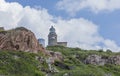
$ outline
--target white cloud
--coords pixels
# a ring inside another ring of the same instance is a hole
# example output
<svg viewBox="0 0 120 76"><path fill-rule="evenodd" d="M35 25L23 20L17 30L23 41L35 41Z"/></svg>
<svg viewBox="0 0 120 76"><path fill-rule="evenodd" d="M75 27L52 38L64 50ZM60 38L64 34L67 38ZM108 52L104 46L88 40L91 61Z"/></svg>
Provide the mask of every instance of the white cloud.
<svg viewBox="0 0 120 76"><path fill-rule="evenodd" d="M87 49L90 49L92 48L96 49L97 43L101 42L102 40L103 39L99 36L98 31L98 27L96 25L89 21L82 18L78 19L64 20L59 20L57 24L58 26L58 31L61 36L63 36L62 38L69 42L70 42L69 46L80 47L86 49L86 46L82 46L85 45L89 45L89 48L87 46Z"/></svg>
<svg viewBox="0 0 120 76"><path fill-rule="evenodd" d="M23 8L20 4L16 3L7 3L3 0L0 0L0 17L1 21L0 19L0 25L3 26L9 27L13 26L11 27L15 26L13 27L17 26L17 22L20 20L21 16L21 14L20 14L23 9Z"/></svg>
<svg viewBox="0 0 120 76"><path fill-rule="evenodd" d="M47 38L49 31L49 29L51 25L55 25L56 31L57 32L59 41L68 41L69 46L76 47L80 47L84 49L92 49L109 48L114 51L119 51L120 49L120 48L113 40L105 39L101 36L100 36L98 32L99 28L97 25L90 21L83 18L74 19L76 18L74 18L69 20L65 20L57 17L55 17L51 15L47 12L47 9L41 8L38 9L29 7L29 6L24 7L21 5L15 2L10 3L3 1L5 0L0 0L0 26L4 26L7 29L14 28L19 26L23 26L28 28L34 32L36 34L37 38L42 37L46 39L47 42ZM98 44L102 43L105 46L101 46Z"/></svg>
<svg viewBox="0 0 120 76"><path fill-rule="evenodd" d="M120 8L120 3L119 5L120 1L120 0L62 0L57 3L57 8L61 10L65 10L66 12L71 14L72 15L76 15L74 14L82 10L87 9L91 10L92 12L97 13L103 11L110 11L119 10Z"/></svg>
<svg viewBox="0 0 120 76"><path fill-rule="evenodd" d="M105 39L103 43L105 44L104 50L105 49L110 49L116 51L120 51L120 47L115 43L115 41L107 39L106 40Z"/></svg>

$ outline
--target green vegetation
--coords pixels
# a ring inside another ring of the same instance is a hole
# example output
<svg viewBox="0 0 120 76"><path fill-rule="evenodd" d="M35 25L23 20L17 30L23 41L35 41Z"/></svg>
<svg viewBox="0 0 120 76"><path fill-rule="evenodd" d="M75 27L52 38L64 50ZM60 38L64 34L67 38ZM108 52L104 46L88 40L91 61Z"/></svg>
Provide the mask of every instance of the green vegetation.
<svg viewBox="0 0 120 76"><path fill-rule="evenodd" d="M62 62L58 61L55 61L55 63L51 65L53 66L59 70L59 72L57 73L52 74L52 76L120 76L120 66L116 65L110 65L110 64L103 66L92 65L88 64L84 64L83 62L85 58L89 55L94 54L101 55L105 57L107 57L115 55L120 55L120 53L115 53L108 50L105 52L102 50L97 50L99 51L93 50L84 50L77 48L71 48L59 46L56 46L52 47L48 47L45 49L57 52L61 52L63 56L63 60ZM4 51L0 51L0 75L2 76L6 75L4 76L45 76L46 74L46 72L49 72L48 64L44 61L42 62L37 60L39 59L36 58L40 57L44 58L44 60L49 57L42 53L41 52L36 54L32 53L17 51L10 51L2 50Z"/></svg>
<svg viewBox="0 0 120 76"><path fill-rule="evenodd" d="M97 50L99 51L93 50L84 50L77 48L70 48L59 46L53 46L55 47L50 46L52 47L47 47L48 51L49 50L60 52L63 54L64 59L62 63L63 64L67 65L68 66L73 68L69 69L64 69L58 66L55 67L57 68L61 71L53 76L64 76L62 75L71 76L120 76L120 66L116 65L109 65L101 66L86 64L83 63L83 61L87 56L92 54L101 55L104 57L107 57L115 55L120 55L120 53L116 53L112 52L109 50L108 49L105 53L103 50ZM57 60L56 62L58 62Z"/></svg>
<svg viewBox="0 0 120 76"><path fill-rule="evenodd" d="M20 52L12 51L0 51L0 75L2 76L6 75L4 76L44 76L44 73L40 71L40 68L38 68L38 65L41 66L39 65L44 66L40 64L35 58L37 55L38 57L38 55L31 53L22 52L18 51Z"/></svg>

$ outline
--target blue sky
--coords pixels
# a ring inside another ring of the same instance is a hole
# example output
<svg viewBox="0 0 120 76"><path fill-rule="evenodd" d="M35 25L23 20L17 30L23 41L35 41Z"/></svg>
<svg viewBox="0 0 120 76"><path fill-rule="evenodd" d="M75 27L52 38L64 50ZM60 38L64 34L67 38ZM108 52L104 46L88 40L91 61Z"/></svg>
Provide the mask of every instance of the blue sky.
<svg viewBox="0 0 120 76"><path fill-rule="evenodd" d="M24 9L26 6L30 6L30 8L34 8L38 7L46 9L48 14L54 17L54 18L58 18L59 17L64 21L68 21L68 24L70 20L75 19L77 20L78 19L82 18L89 21L90 22L91 22L97 26L98 27L97 31L102 38L107 39L108 39L114 43L118 46L120 46L120 35L119 37L120 29L119 31L120 27L120 5L116 6L119 0L114 0L116 1L112 0L108 1L106 0L102 0L98 3L102 4L100 6L98 5L94 2L93 3L94 4L90 4L93 2L92 1L95 1L97 0L92 0L91 1L92 2L89 2L90 0L85 0L87 1L85 3L84 0L75 0L77 1L69 0L64 1L66 0L6 0L6 2L12 2L10 3L14 2L19 3L19 5L23 6ZM81 4L82 2L86 4L82 5ZM67 37L64 39L62 40L67 40ZM108 8L106 5L103 4L108 4ZM61 24L60 22L59 24ZM69 27L71 27L70 25ZM69 34L68 36L70 36ZM112 2L113 1L115 2ZM80 5L82 6L79 6ZM73 8L75 9L72 9Z"/></svg>
<svg viewBox="0 0 120 76"><path fill-rule="evenodd" d="M115 40L120 46L120 35L119 37L120 29L120 10L118 10L111 12L101 12L97 14L95 14L89 11L84 10L79 12L78 12L76 16L72 17L64 11L59 11L61 10L56 9L56 3L60 0L7 0L5 1L12 2L17 2L23 5L24 6L30 6L32 7L39 6L43 8L46 8L50 14L54 15L55 16L61 16L61 17L66 19L73 18L78 18L82 17L92 21L93 22L98 25L99 25L100 28L99 29L100 34L106 38L111 38L109 39Z"/></svg>

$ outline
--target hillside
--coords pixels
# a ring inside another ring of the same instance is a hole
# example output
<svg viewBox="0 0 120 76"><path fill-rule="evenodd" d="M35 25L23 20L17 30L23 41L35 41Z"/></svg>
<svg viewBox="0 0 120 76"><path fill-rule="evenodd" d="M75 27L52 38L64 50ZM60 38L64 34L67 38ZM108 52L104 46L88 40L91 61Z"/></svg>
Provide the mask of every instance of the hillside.
<svg viewBox="0 0 120 76"><path fill-rule="evenodd" d="M52 47L47 47L47 50L57 52L61 52L63 58L61 60L57 60L57 58L54 63L53 63L49 66L49 65L46 60L49 59L50 56L48 56L40 52L36 54L27 52L17 51L11 51L1 50L0 53L0 75L11 76L47 76L45 75L50 76L120 76L120 65L116 64L110 63L104 65L94 64L86 63L84 62L87 57L89 57L89 55L99 55L103 57L109 57L116 56L120 55L120 53L113 53L109 51L105 52L101 51L103 50L98 51L92 50L82 50L78 48L70 48L58 46L54 46ZM50 69L50 67L51 65L52 69Z"/></svg>
<svg viewBox="0 0 120 76"><path fill-rule="evenodd" d="M44 68L44 65L40 64L40 62L34 58L39 55L36 55L38 54L24 52L20 51L19 52L15 51L10 51L2 50L4 51L0 51L0 75L3 76L44 76L44 72L43 74L39 69L41 69L37 66L43 66Z"/></svg>
<svg viewBox="0 0 120 76"><path fill-rule="evenodd" d="M97 64L90 62L91 63L87 63L83 62L85 61L85 59L89 58L90 55L91 57L91 54L94 58L90 58L95 60L93 60L93 62L97 61L96 62L100 60L99 58L94 59L96 57L99 56L101 56L103 58L110 58L111 60L107 60L110 61L112 61L112 59L113 58L114 58L118 59L115 57L118 57L120 54L120 53L112 53L109 49L107 52L103 52L102 50L97 51L95 50L84 50L77 48L70 48L57 46L53 47L48 47L47 49L54 51L58 51L62 53L64 58L63 57L63 61L62 62L56 61L57 62L53 65L57 65L55 66L61 71L58 73L54 75L57 76L120 76L120 66L119 64L115 64L116 61L119 62L118 61L120 62L120 58L119 56L119 60L114 61L116 60L113 59L113 61L114 62L109 62L108 63L103 65L99 65L100 62Z"/></svg>

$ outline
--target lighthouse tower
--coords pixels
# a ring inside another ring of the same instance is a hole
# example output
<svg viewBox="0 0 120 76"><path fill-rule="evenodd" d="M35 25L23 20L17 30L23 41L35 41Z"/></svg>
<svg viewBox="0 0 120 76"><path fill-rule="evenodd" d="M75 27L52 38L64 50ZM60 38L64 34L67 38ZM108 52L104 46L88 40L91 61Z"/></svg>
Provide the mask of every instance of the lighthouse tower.
<svg viewBox="0 0 120 76"><path fill-rule="evenodd" d="M48 46L53 46L57 45L57 35L54 27L52 25L51 28L48 30L50 31L48 37Z"/></svg>

